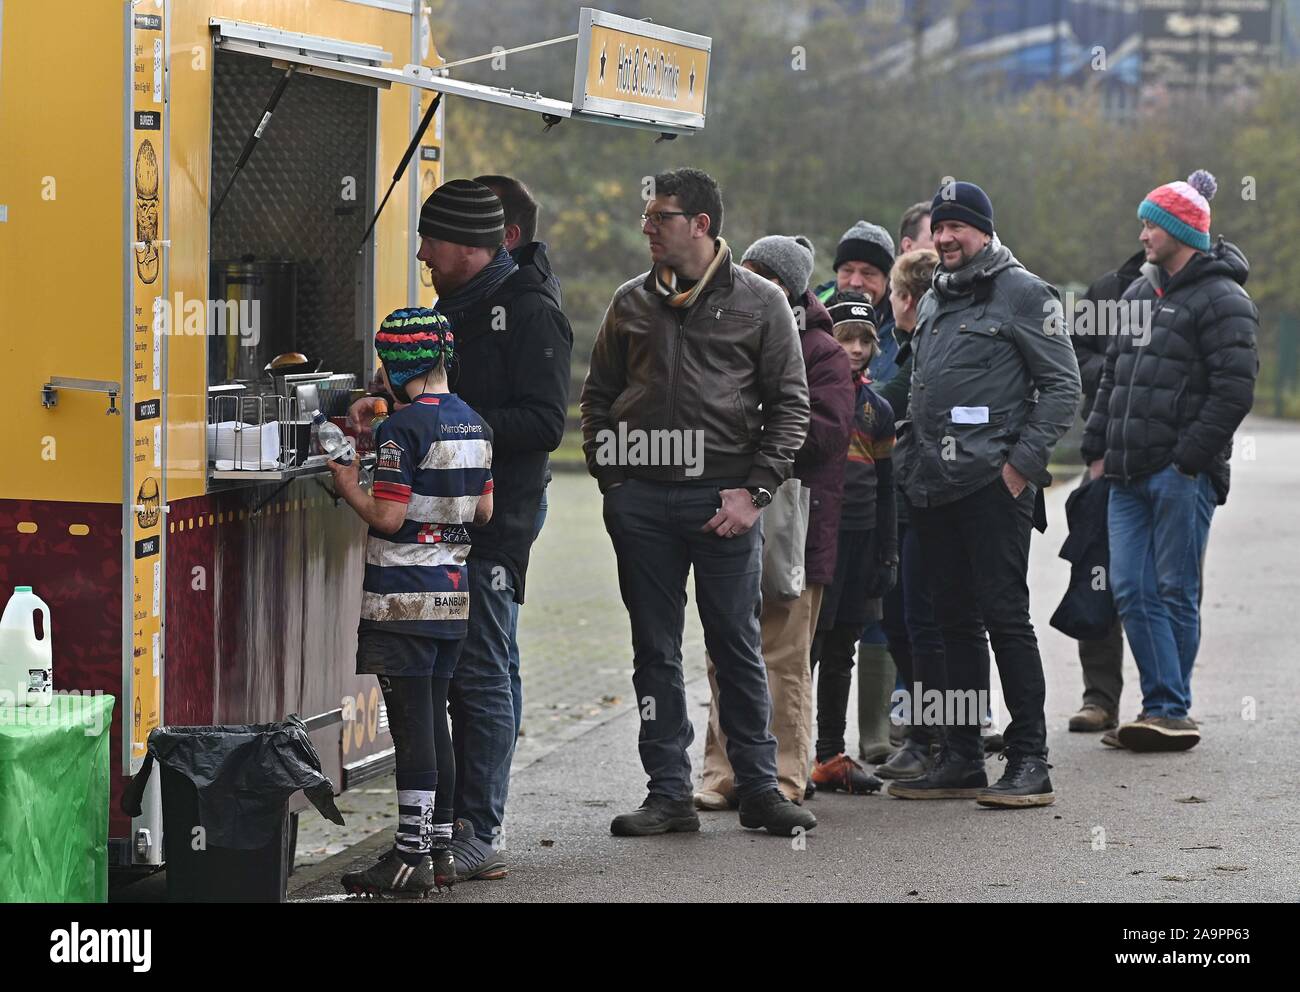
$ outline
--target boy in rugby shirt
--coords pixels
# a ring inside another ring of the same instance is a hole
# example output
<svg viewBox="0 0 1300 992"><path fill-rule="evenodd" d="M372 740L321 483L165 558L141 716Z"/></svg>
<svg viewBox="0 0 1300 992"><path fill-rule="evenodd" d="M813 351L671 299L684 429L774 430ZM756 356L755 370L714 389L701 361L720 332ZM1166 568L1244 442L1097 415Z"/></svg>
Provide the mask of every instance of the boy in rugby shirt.
<svg viewBox="0 0 1300 992"><path fill-rule="evenodd" d="M329 461L338 492L369 526L356 670L379 677L395 747L399 816L395 846L368 870L343 875L344 888L351 894L422 893L455 882L455 865L451 850L455 765L447 714L448 687L467 631L469 607L466 561L471 546L465 524L484 525L492 516L491 430L469 406L448 390L447 369L455 351L448 318L433 310L413 308L395 311L385 319L374 340L390 390L403 404L377 429L375 478L371 493L360 487L357 462L344 466Z"/></svg>

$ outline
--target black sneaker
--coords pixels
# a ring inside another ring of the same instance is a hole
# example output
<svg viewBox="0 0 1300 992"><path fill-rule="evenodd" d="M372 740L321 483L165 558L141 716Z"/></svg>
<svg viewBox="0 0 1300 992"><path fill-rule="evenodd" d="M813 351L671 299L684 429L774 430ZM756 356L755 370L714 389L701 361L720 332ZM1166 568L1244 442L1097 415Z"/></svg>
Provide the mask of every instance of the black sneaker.
<svg viewBox="0 0 1300 992"><path fill-rule="evenodd" d="M888 794L899 799L973 799L989 785L982 757L966 758L958 756L950 748L943 748L935 760L933 767L921 777L905 780L896 780L889 785Z"/></svg>
<svg viewBox="0 0 1300 992"><path fill-rule="evenodd" d="M1049 774L1049 765L1044 759L1008 751L1003 751L998 760L1006 760L1006 769L1001 779L994 785L980 792L976 799L978 805L1001 808L1018 808L1050 805L1056 800Z"/></svg>
<svg viewBox="0 0 1300 992"><path fill-rule="evenodd" d="M453 837L449 849L454 858L456 880L463 882L477 880L497 880L506 877L509 869L504 855L477 837L472 823L464 818L455 822Z"/></svg>
<svg viewBox="0 0 1300 992"><path fill-rule="evenodd" d="M370 897L384 895L406 895L424 897L432 890L440 887L431 858L424 854L415 865L409 865L394 848L390 848L374 865L363 871L345 873L340 881L349 895Z"/></svg>
<svg viewBox="0 0 1300 992"><path fill-rule="evenodd" d="M875 769L876 776L881 779L893 779L897 780L917 778L923 776L933 767L934 759L930 745L926 742L909 739L903 748L898 751L886 762Z"/></svg>
<svg viewBox="0 0 1300 992"><path fill-rule="evenodd" d="M771 834L781 836L793 836L800 832L808 832L817 826L815 815L789 801L775 788L754 796L740 799L739 818L742 826L751 829L765 828Z"/></svg>
<svg viewBox="0 0 1300 992"><path fill-rule="evenodd" d="M616 816L611 823L611 833L616 836L645 836L676 832L699 831L700 821L691 799L675 800L651 793L637 810Z"/></svg>
<svg viewBox="0 0 1300 992"><path fill-rule="evenodd" d="M430 858L435 874L436 885L440 888L445 887L450 888L458 881L455 858L453 852L449 847L434 847L430 853ZM451 844L448 840L434 843L440 843Z"/></svg>

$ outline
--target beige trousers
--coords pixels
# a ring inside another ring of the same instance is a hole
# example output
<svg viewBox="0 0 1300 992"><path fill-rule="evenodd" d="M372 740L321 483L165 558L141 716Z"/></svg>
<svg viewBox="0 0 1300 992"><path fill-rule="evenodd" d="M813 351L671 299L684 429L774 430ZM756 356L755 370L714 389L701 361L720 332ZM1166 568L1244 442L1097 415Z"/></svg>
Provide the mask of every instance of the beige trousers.
<svg viewBox="0 0 1300 992"><path fill-rule="evenodd" d="M808 586L797 600L764 600L760 620L763 653L772 703L770 729L777 741L778 789L791 801L802 802L812 754L813 697L810 652L820 610L824 586ZM734 773L726 754L726 738L719 724L718 691L713 662L709 657L707 663L711 700L700 791L716 793L728 800L735 795Z"/></svg>

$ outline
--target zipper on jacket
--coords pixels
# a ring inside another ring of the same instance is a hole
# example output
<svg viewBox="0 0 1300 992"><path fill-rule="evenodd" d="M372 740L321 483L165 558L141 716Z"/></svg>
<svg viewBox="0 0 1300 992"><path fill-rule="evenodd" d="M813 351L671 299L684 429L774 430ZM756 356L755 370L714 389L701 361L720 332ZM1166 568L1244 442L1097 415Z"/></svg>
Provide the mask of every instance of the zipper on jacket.
<svg viewBox="0 0 1300 992"><path fill-rule="evenodd" d="M677 322L676 352L670 382L668 406L667 427L672 430L676 420L676 394L684 347L684 326L689 314L689 309L675 309L673 312Z"/></svg>
<svg viewBox="0 0 1300 992"><path fill-rule="evenodd" d="M719 307L713 307L713 315L716 320L721 320L724 316L728 316L752 320L758 315L748 312Z"/></svg>
<svg viewBox="0 0 1300 992"><path fill-rule="evenodd" d="M1135 347L1135 362L1129 386L1124 417L1121 428L1121 440L1123 444L1122 465L1122 473L1125 485L1130 484L1128 469L1128 453L1127 432L1134 386L1138 380L1137 373L1141 355L1141 349ZM1151 331L1154 335L1154 325Z"/></svg>

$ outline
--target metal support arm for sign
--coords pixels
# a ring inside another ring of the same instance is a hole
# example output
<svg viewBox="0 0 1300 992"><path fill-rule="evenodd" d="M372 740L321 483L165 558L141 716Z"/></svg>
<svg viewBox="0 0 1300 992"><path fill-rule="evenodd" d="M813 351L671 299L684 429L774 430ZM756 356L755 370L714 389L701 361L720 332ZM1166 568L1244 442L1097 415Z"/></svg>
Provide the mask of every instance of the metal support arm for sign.
<svg viewBox="0 0 1300 992"><path fill-rule="evenodd" d="M214 219L224 203L238 176L246 164L263 133L290 79L297 67L291 63L279 81L257 125L247 139L242 149L232 174L221 194L211 209L210 218Z"/></svg>

